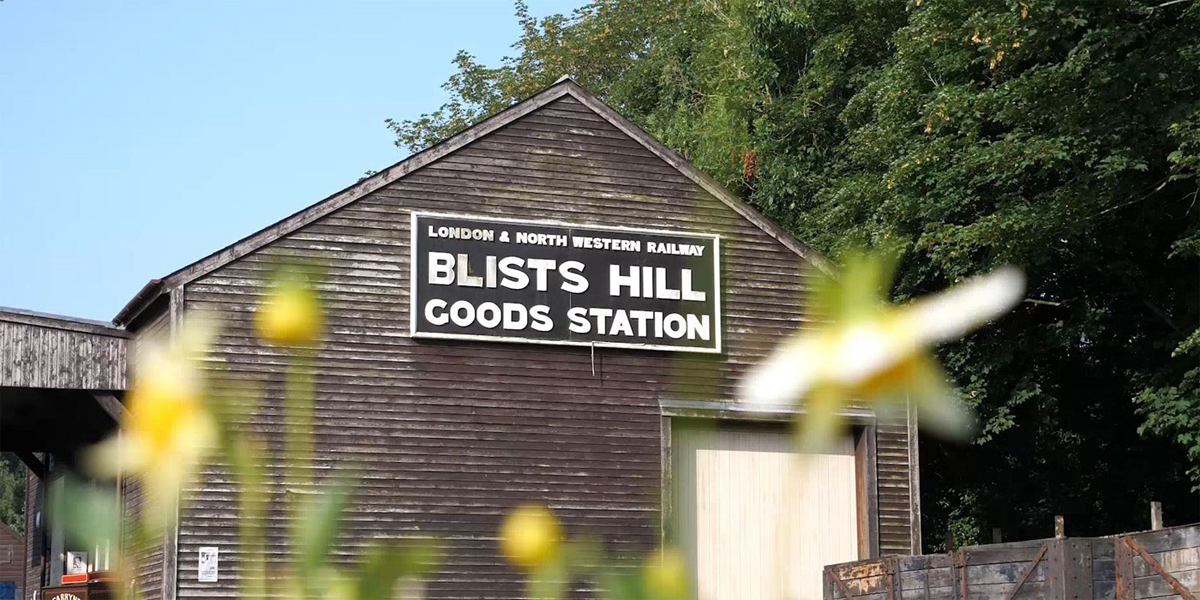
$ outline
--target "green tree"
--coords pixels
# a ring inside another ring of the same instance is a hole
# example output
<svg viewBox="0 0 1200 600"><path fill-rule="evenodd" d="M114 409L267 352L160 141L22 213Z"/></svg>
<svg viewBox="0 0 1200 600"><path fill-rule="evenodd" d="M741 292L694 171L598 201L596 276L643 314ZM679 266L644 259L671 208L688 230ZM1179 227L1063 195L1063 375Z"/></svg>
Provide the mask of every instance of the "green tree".
<svg viewBox="0 0 1200 600"><path fill-rule="evenodd" d="M444 85L452 99L439 110L411 121L388 121L400 145L413 149L428 146L568 74L809 243L834 257L861 245L890 249L902 257L894 296L900 301L1004 264L1021 264L1030 276L1030 295L1021 308L995 326L941 351L948 369L981 417L981 434L968 449L921 441L926 540L935 548L949 529L971 539L997 526L1010 538L1047 535L1053 514L1065 514L1072 534L1105 533L1145 527L1146 499L1161 498L1175 521L1197 517L1186 469L1200 479L1200 235L1196 177L1200 162L1200 6L1193 0L726 0L629 2L597 0L572 14L535 20L521 3L516 4L523 31L511 58L486 68L464 52L455 59L460 70Z"/></svg>
<svg viewBox="0 0 1200 600"><path fill-rule="evenodd" d="M0 521L19 533L24 532L25 520L25 467L16 456L10 453L0 453Z"/></svg>

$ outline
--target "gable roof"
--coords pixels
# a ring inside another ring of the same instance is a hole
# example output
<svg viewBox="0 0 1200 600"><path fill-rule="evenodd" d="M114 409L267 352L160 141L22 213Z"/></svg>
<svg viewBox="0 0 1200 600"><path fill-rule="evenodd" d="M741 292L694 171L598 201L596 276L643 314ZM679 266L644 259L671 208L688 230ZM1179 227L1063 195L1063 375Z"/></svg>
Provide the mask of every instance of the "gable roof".
<svg viewBox="0 0 1200 600"><path fill-rule="evenodd" d="M112 320L118 325L128 325L143 310L164 293L184 285L258 249L434 162L518 119L556 100L569 96L580 102L786 247L822 270L829 271L829 263L825 258L744 202L740 198L584 89L569 77L563 77L554 84L533 95L437 144L411 155L403 160L267 227L219 250L160 279L152 279Z"/></svg>

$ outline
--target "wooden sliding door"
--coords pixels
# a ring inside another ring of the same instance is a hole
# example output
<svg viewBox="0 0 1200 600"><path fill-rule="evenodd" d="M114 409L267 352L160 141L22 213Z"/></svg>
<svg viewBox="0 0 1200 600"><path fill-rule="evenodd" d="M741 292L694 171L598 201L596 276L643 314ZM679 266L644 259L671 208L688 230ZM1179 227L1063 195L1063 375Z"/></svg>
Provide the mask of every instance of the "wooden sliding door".
<svg viewBox="0 0 1200 600"><path fill-rule="evenodd" d="M696 575L695 586L700 598L708 600L744 599L821 598L823 565L859 559L855 450L850 437L823 453L800 456L793 452L791 434L784 426L773 424L738 424L672 419L671 448L674 513L678 539L691 559Z"/></svg>

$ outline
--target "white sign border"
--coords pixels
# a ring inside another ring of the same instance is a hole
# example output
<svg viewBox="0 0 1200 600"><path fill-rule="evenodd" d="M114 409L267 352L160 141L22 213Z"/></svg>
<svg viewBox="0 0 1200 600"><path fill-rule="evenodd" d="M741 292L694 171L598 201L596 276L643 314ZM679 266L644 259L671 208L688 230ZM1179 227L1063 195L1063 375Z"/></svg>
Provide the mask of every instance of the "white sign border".
<svg viewBox="0 0 1200 600"><path fill-rule="evenodd" d="M533 220L506 218L471 214L418 211L410 211L409 277L410 281L410 337L417 339L458 339L510 343L609 348L714 354L722 354L722 332L723 326L721 297L720 246L721 236L717 234L611 226L604 226L548 220ZM419 310L417 303L417 266L418 246L417 217L435 217L542 226L551 226L701 238L713 240L715 343L714 348L707 348L654 344L642 344L619 342L553 340L545 340L516 337L469 334L417 332L417 317Z"/></svg>

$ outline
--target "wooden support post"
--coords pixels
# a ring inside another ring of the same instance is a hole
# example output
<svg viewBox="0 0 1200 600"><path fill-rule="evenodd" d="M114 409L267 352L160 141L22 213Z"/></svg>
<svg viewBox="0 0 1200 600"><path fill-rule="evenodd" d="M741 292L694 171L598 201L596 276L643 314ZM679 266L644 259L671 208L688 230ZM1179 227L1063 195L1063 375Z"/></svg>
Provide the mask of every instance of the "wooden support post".
<svg viewBox="0 0 1200 600"><path fill-rule="evenodd" d="M948 530L946 536L946 546L949 566L952 595L953 600L961 600L961 586L955 585L958 578L963 576L960 572L959 554L955 549L955 542L953 532Z"/></svg>
<svg viewBox="0 0 1200 600"><path fill-rule="evenodd" d="M1065 538L1065 521L1063 515L1056 515L1054 520L1055 539L1061 539Z"/></svg>
<svg viewBox="0 0 1200 600"><path fill-rule="evenodd" d="M992 544L998 544L1003 542L1002 528L992 528Z"/></svg>
<svg viewBox="0 0 1200 600"><path fill-rule="evenodd" d="M1115 600L1134 600L1134 553L1131 547L1124 543L1124 537L1119 536L1114 539L1114 567L1115 589Z"/></svg>
<svg viewBox="0 0 1200 600"><path fill-rule="evenodd" d="M966 553L961 548L955 552L956 562L959 566L961 590L959 596L960 600L967 600L969 597L969 573Z"/></svg>
<svg viewBox="0 0 1200 600"><path fill-rule="evenodd" d="M887 600L895 600L900 594L901 588L899 580L900 576L899 557L893 556L886 560L885 564L887 581Z"/></svg>
<svg viewBox="0 0 1200 600"><path fill-rule="evenodd" d="M1162 503L1158 501L1152 501L1150 504L1150 512L1151 530L1155 530L1155 531L1163 529L1163 520Z"/></svg>
<svg viewBox="0 0 1200 600"><path fill-rule="evenodd" d="M113 394L106 392L90 392L91 396L95 399L98 405L119 425L123 422L124 418L125 409L122 403Z"/></svg>

